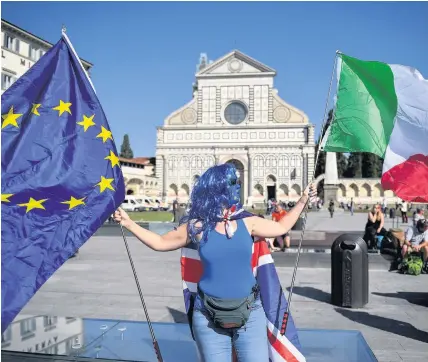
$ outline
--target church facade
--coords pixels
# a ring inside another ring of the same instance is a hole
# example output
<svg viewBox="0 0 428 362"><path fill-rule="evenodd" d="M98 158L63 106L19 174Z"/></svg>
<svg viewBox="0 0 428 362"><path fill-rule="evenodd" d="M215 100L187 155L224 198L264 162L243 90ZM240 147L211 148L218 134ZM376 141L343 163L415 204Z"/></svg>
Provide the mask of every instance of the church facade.
<svg viewBox="0 0 428 362"><path fill-rule="evenodd" d="M205 55L201 56L194 86L193 98L185 105L168 116L157 130L156 165L156 174L163 198L170 202L178 197L180 203L187 201L194 183L203 172L212 165L232 162L240 172L242 187L241 201L246 205L254 205L261 204L269 198L286 201L298 199L314 171L314 127L303 112L282 100L274 86L275 70L236 50L209 64Z"/></svg>

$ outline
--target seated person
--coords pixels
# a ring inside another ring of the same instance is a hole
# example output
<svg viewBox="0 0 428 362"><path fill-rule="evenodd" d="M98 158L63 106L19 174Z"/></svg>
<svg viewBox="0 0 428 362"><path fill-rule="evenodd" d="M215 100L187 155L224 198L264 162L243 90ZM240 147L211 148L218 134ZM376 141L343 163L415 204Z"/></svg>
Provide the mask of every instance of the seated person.
<svg viewBox="0 0 428 362"><path fill-rule="evenodd" d="M413 216L413 226L416 226L417 222L422 219L425 219L424 212L425 211L421 208L417 208L415 214Z"/></svg>
<svg viewBox="0 0 428 362"><path fill-rule="evenodd" d="M271 252L280 251L281 249L274 246L274 238L265 238L265 240L268 245L269 249ZM264 218L265 218L262 214L258 214L259 217ZM254 241L254 238L253 239Z"/></svg>
<svg viewBox="0 0 428 362"><path fill-rule="evenodd" d="M386 230L384 227L384 215L381 208L381 204L376 204L368 214L368 219L367 223L365 227L365 234L363 239L365 240L367 244L369 249L376 248L376 236L385 236Z"/></svg>
<svg viewBox="0 0 428 362"><path fill-rule="evenodd" d="M424 219L420 219L415 226L409 227L406 232L405 237L404 243L402 249L402 256L404 257L408 254L415 252L422 252L423 254L424 266L423 270L428 273L428 220Z"/></svg>
<svg viewBox="0 0 428 362"><path fill-rule="evenodd" d="M272 214L272 220L278 222L287 214L287 211L283 208L281 204L275 202L274 207L274 211ZM285 249L290 247L290 236L289 232L285 234L276 238L276 240L280 247L279 251L280 250L284 251Z"/></svg>

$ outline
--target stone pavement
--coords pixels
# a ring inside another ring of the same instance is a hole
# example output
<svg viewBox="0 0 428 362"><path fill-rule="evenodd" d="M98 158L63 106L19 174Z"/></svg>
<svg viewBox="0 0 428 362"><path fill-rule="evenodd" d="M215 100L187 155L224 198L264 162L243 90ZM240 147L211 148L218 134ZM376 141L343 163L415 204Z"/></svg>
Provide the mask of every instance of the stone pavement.
<svg viewBox="0 0 428 362"><path fill-rule="evenodd" d="M317 212L312 212L308 213L307 225L306 229L312 231L341 232L364 231L368 216L368 211L363 213L355 213L352 217L349 212L338 209L334 214L333 218L331 218L329 212L326 210L321 210ZM393 220L386 216L385 219L385 228L388 229L393 227ZM397 227L396 221L399 221L399 227L405 228L407 225L401 223L401 218L395 221L395 227ZM409 222L411 222L411 218L409 218Z"/></svg>
<svg viewBox="0 0 428 362"><path fill-rule="evenodd" d="M357 310L337 308L329 304L330 288L330 268L299 268L297 276L291 311L298 327L305 328L336 329L353 329L360 330L380 361L398 361L419 362L428 361L428 275L421 275L417 277L407 276L390 273L381 268L370 269L370 302L365 309ZM41 314L84 317L138 320L145 320L135 283L122 239L118 237L93 237L81 249L78 257L71 259L53 275L28 304L21 313L37 315ZM153 252L133 238L128 238L132 254L146 302L152 321L177 322L186 322L181 287L179 259L180 252L160 253ZM289 286L293 269L287 266L277 268L284 290Z"/></svg>

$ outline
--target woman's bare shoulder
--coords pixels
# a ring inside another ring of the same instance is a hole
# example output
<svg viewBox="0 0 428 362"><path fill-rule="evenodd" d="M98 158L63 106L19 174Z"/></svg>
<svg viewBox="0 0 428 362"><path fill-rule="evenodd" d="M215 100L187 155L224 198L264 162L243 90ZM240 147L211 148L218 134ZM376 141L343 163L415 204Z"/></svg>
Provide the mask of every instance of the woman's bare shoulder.
<svg viewBox="0 0 428 362"><path fill-rule="evenodd" d="M243 221L249 232L252 233L254 226L258 219L259 220L263 220L263 219L257 216L250 216L245 218L244 217Z"/></svg>

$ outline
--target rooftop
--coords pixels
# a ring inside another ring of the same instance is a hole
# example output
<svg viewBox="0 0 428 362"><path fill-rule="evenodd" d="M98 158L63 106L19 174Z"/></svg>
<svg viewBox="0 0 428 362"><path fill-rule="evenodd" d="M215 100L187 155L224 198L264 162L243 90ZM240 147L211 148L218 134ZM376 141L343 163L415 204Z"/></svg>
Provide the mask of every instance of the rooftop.
<svg viewBox="0 0 428 362"><path fill-rule="evenodd" d="M52 47L55 45L41 38L26 30L25 30L18 26L4 19L1 19L2 23L2 29L4 25L5 26L8 27L16 32L20 33L34 41L38 42L47 47ZM92 63L81 58L80 59L85 67L89 68L93 67L93 63Z"/></svg>
<svg viewBox="0 0 428 362"><path fill-rule="evenodd" d="M130 158L132 159L127 158L119 157L119 160L122 162L132 163L134 164L146 166L152 166L154 165L150 162L151 158L149 157L142 157Z"/></svg>

